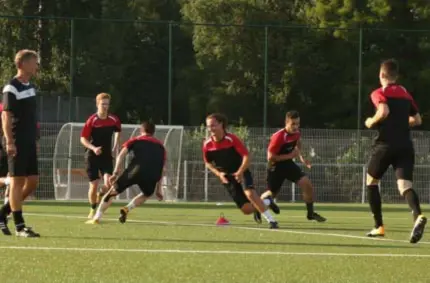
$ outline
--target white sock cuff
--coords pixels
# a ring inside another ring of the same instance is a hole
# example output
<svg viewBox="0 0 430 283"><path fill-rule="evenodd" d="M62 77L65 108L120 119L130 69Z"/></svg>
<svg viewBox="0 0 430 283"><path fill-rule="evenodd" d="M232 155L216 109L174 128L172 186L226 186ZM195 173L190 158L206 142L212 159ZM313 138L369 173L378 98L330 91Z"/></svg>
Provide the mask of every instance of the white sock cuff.
<svg viewBox="0 0 430 283"><path fill-rule="evenodd" d="M5 185L8 186L10 185L10 177L6 177L4 181Z"/></svg>
<svg viewBox="0 0 430 283"><path fill-rule="evenodd" d="M268 199L264 199L262 200L265 205L268 206L270 205L270 200Z"/></svg>

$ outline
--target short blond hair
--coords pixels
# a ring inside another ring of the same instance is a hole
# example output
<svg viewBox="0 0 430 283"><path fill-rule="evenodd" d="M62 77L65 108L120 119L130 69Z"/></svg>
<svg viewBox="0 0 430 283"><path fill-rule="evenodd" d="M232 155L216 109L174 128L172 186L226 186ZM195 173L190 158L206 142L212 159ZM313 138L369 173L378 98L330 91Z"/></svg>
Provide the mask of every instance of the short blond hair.
<svg viewBox="0 0 430 283"><path fill-rule="evenodd" d="M109 100L111 99L111 95L107 93L99 93L96 97L96 102L97 104L101 101L105 99L109 99Z"/></svg>
<svg viewBox="0 0 430 283"><path fill-rule="evenodd" d="M39 60L39 55L36 51L27 49L23 49L18 51L15 56L14 61L16 67L19 68L23 62L33 58Z"/></svg>

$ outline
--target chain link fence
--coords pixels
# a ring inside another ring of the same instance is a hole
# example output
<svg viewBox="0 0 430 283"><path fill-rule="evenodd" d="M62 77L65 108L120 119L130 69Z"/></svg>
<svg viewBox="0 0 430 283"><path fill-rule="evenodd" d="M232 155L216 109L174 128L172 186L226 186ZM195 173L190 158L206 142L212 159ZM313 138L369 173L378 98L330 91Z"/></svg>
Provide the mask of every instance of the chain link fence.
<svg viewBox="0 0 430 283"><path fill-rule="evenodd" d="M366 164L369 155L374 132L370 131L302 129L303 153L312 161L313 165L311 170L304 169L310 177L315 187L315 197L318 202L336 202L349 203L366 202L365 186ZM205 169L202 159L201 145L206 135L205 127L186 127L184 132L178 191L179 199L187 201L231 201L229 196L217 178ZM244 140L252 155L252 163L251 170L253 174L256 189L261 193L266 187L266 150L270 135L278 129L270 129L238 127L230 129ZM53 172L53 153L56 139L63 123L41 123L40 179L40 185L35 195L36 199L54 199ZM430 159L429 148L430 132L417 131L412 134L416 151L416 166L414 176L414 187L418 192L423 202L430 202L430 181L428 177L428 172L430 168ZM384 202L399 203L404 201L397 191L394 174L391 169L383 179L381 185L381 192ZM302 200L300 188L286 181L279 196L279 201L293 202Z"/></svg>

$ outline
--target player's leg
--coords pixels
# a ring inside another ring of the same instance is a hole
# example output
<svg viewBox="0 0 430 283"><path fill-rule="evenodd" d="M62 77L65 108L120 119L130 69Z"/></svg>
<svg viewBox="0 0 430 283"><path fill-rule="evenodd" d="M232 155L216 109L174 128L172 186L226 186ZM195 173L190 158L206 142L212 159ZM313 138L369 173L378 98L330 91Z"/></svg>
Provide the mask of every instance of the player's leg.
<svg viewBox="0 0 430 283"><path fill-rule="evenodd" d="M253 180L251 172L248 170L246 170L243 175L243 179L242 184L236 184L237 188L239 186L244 189L244 193L247 198L259 213L262 214L269 224L270 223L276 223L276 222L269 211L267 207L269 204L266 206L263 200L259 198L258 194L257 193L254 188ZM277 224L275 225L276 224L272 225L277 227Z"/></svg>
<svg viewBox="0 0 430 283"><path fill-rule="evenodd" d="M314 211L314 190L313 185L308 176L304 175L295 183L301 188L302 192L303 199L306 205L307 213L307 219L310 220L314 220L318 222L325 222L326 218Z"/></svg>
<svg viewBox="0 0 430 283"><path fill-rule="evenodd" d="M267 170L267 179L266 177L267 185L267 189L260 197L263 201L265 205L269 207L275 214L279 214L280 210L276 203L275 204L274 200L279 192L285 179L285 174L282 174L282 172L275 170L269 170L271 169Z"/></svg>
<svg viewBox="0 0 430 283"><path fill-rule="evenodd" d="M111 186L110 181L109 182L111 175L112 177L113 169L113 159L110 157L106 158L104 158L104 160L100 165L100 170L101 174L103 177L103 184L100 189L100 190L97 194L97 202L99 203L101 199Z"/></svg>
<svg viewBox="0 0 430 283"><path fill-rule="evenodd" d="M88 200L90 205L90 211L88 217L89 219L93 218L94 215L96 211L98 203L97 200L97 192L99 181L99 163L96 156L87 155L86 158L86 169L89 180Z"/></svg>
<svg viewBox="0 0 430 283"><path fill-rule="evenodd" d="M141 181L138 182L138 186L139 186L142 192L131 200L126 206L120 209L120 213L119 220L120 223L125 223L127 219L128 213L134 208L139 206L145 202L153 195L158 184L158 180L151 178L145 178L144 174L137 174L143 176L142 178L141 176Z"/></svg>
<svg viewBox="0 0 430 283"><path fill-rule="evenodd" d="M397 157L393 164L394 169L396 174L398 189L400 193L406 200L408 204L412 211L414 220L414 226L411 233L410 240L411 243L416 243L422 238L427 221L427 219L422 213L422 212L418 195L413 188L413 173L415 153L412 147L399 151L398 152Z"/></svg>
<svg viewBox="0 0 430 283"><path fill-rule="evenodd" d="M367 171L366 183L367 189L367 195L370 208L373 215L375 225L373 229L366 235L369 237L381 237L385 236L385 231L383 222L382 209L382 204L379 187L380 180L383 176L392 162L391 152L387 146L381 145L375 145L372 150L372 154L369 161Z"/></svg>

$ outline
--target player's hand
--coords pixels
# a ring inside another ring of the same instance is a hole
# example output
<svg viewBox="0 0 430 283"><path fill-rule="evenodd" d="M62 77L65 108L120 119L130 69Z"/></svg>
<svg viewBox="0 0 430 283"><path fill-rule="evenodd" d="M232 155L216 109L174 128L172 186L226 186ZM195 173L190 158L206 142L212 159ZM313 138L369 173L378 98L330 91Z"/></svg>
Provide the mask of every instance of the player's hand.
<svg viewBox="0 0 430 283"><path fill-rule="evenodd" d="M8 155L14 157L16 156L17 152L17 151L16 147L14 143L8 143L6 146L6 150Z"/></svg>
<svg viewBox="0 0 430 283"><path fill-rule="evenodd" d="M238 171L234 173L233 174L233 175L238 183L241 183L243 179L243 172L239 171Z"/></svg>
<svg viewBox="0 0 430 283"><path fill-rule="evenodd" d="M110 175L109 181L111 187L117 180L118 178L118 175L114 173L111 177Z"/></svg>
<svg viewBox="0 0 430 283"><path fill-rule="evenodd" d="M309 169L311 169L312 166L310 161L305 159L302 159L301 162Z"/></svg>
<svg viewBox="0 0 430 283"><path fill-rule="evenodd" d="M98 156L102 154L102 148L100 147L95 147L93 150L94 153Z"/></svg>
<svg viewBox="0 0 430 283"><path fill-rule="evenodd" d="M367 118L365 122L365 126L370 129L371 128L373 127L373 119L371 118Z"/></svg>
<svg viewBox="0 0 430 283"><path fill-rule="evenodd" d="M219 178L223 184L228 184L229 182L227 178L226 177L226 173L222 172L221 171L218 175Z"/></svg>

